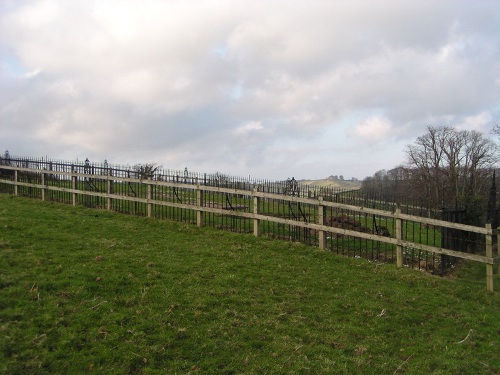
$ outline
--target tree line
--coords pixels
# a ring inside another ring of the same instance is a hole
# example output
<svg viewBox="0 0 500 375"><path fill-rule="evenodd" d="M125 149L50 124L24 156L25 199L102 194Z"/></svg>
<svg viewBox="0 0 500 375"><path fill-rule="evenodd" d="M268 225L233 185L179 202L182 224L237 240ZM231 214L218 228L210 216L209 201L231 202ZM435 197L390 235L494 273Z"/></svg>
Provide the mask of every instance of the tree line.
<svg viewBox="0 0 500 375"><path fill-rule="evenodd" d="M374 175L363 180L361 190L366 193L370 192L378 194L383 199L390 200L394 199L399 200L425 202L427 207L435 209L453 209L465 211L467 220L471 224L477 223L487 210L488 203L494 193L496 203L495 180L495 170L499 159L498 146L493 140L474 130L458 130L448 126L436 127L429 126L426 133L405 147L406 163L389 170L379 170ZM492 132L500 137L500 126L496 125Z"/></svg>

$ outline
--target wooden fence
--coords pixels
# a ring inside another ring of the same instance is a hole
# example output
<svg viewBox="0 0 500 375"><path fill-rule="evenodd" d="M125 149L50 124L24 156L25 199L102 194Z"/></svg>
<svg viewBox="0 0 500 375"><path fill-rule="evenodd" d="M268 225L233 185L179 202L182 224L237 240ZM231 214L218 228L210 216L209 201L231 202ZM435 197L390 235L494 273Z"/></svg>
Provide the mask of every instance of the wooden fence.
<svg viewBox="0 0 500 375"><path fill-rule="evenodd" d="M190 221L200 226L209 223L235 231L234 223L239 220L244 223L242 231L251 232L257 237L263 234L292 239L306 235L310 243L326 250L333 250L346 255L360 256L370 251L374 260L385 262L394 260L398 267L404 266L427 270L430 260L452 257L479 262L486 265L486 288L493 292L494 265L499 263L498 272L500 277L500 256L496 239L500 231L489 224L481 227L453 223L437 219L406 214L398 207L391 211L336 202L328 197L308 197L285 194L270 193L257 184L248 189L229 188L218 186L207 186L194 179L188 183L153 178L133 178L114 173L112 168L101 174L91 173L90 169L76 168L72 166L70 170L52 170L6 165L0 165L0 190L17 195L27 195L45 200L60 201L73 204L86 204L94 207L123 212L141 211L145 216L152 217L168 216L161 209L167 209L171 218ZM469 244L470 253L443 247L439 238L443 228L473 234L484 240ZM367 229L373 220L374 229ZM414 254L418 254L417 262Z"/></svg>

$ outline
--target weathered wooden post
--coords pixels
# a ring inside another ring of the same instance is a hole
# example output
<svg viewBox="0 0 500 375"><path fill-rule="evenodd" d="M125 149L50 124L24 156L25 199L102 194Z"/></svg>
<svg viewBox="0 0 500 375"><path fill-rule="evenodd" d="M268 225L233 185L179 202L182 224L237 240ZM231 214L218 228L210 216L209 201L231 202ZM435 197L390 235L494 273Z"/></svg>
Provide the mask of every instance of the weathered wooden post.
<svg viewBox="0 0 500 375"><path fill-rule="evenodd" d="M15 170L14 173L14 195L18 196L17 195L19 194L18 185L17 186L18 180L18 170Z"/></svg>
<svg viewBox="0 0 500 375"><path fill-rule="evenodd" d="M76 206L77 198L76 190L77 186L77 177L75 171L75 166L73 165L71 165L71 172L72 190L73 190L72 197L72 202L73 206Z"/></svg>
<svg viewBox="0 0 500 375"><path fill-rule="evenodd" d="M325 207L323 204L323 198L321 195L318 199L318 224L321 225L325 225L326 217L326 212ZM326 232L322 230L319 230L319 247L322 251L326 249Z"/></svg>
<svg viewBox="0 0 500 375"><path fill-rule="evenodd" d="M203 196L202 191L200 188L199 182L197 180L196 189L196 202L197 210L196 214L197 222L197 226L200 227L203 225L203 211L200 209L203 205Z"/></svg>
<svg viewBox="0 0 500 375"><path fill-rule="evenodd" d="M259 208L260 200L258 196L254 195L257 191L257 187L254 187L252 191L253 197L253 214L258 216L259 212ZM253 222L253 232L255 237L259 237L260 235L260 220L256 217Z"/></svg>
<svg viewBox="0 0 500 375"><path fill-rule="evenodd" d="M41 174L41 185L43 186L41 190L41 193L42 201L45 201L46 197L46 173L42 171Z"/></svg>
<svg viewBox="0 0 500 375"><path fill-rule="evenodd" d="M110 196L112 193L112 178L111 180L112 173L110 168L108 171L107 169L107 177L106 186L107 196L106 207L107 205L107 210L111 210L112 208L112 200Z"/></svg>
<svg viewBox="0 0 500 375"><path fill-rule="evenodd" d="M402 221L400 217L401 211L402 210L398 207L395 212L396 216L396 236L397 242L398 242L396 251L397 259L397 267L399 268L403 267L403 248L401 244L402 238Z"/></svg>
<svg viewBox="0 0 500 375"><path fill-rule="evenodd" d="M490 223L485 224L486 230L485 240L486 252L486 257L492 258L493 256L493 250L492 231L492 227ZM493 264L486 263L486 278L487 290L493 292L494 287L493 286Z"/></svg>
<svg viewBox="0 0 500 375"><path fill-rule="evenodd" d="M151 202L153 198L153 186L151 182L152 178L153 177L149 176L147 178L147 203L148 201L147 208L147 215L148 217L152 217L153 207L153 203Z"/></svg>
<svg viewBox="0 0 500 375"><path fill-rule="evenodd" d="M500 245L498 242L498 234L500 230L500 227L498 227L496 232L495 234L494 243L496 244L497 252L497 257L500 258ZM499 279L500 277L500 263L499 261L497 268L498 266L497 275Z"/></svg>

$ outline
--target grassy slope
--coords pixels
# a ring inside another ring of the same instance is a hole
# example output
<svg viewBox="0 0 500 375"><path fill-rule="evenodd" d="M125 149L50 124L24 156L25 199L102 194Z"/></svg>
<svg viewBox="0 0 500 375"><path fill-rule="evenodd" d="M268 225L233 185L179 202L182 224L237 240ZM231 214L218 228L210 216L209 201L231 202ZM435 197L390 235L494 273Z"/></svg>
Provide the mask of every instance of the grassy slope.
<svg viewBox="0 0 500 375"><path fill-rule="evenodd" d="M13 197L0 194L0 373L82 373L92 370L97 373L261 373L472 374L495 374L499 372L500 294L485 292L484 267L468 263L455 278L439 278L388 265L379 266L362 260L344 258L306 246L176 223L140 218ZM498 277L494 287L500 288Z"/></svg>
<svg viewBox="0 0 500 375"><path fill-rule="evenodd" d="M302 185L307 185L319 187L324 187L337 188L349 190L356 190L361 188L362 182L363 181L340 180L321 179L323 180L299 180L298 182Z"/></svg>

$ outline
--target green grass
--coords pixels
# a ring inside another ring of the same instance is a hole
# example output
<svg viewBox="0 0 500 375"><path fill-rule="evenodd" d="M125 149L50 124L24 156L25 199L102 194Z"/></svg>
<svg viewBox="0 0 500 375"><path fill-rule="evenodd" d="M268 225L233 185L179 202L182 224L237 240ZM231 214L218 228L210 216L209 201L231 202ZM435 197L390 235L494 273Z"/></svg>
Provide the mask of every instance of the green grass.
<svg viewBox="0 0 500 375"><path fill-rule="evenodd" d="M442 278L390 265L378 265L359 259L346 258L299 244L171 222L142 218L0 194L0 373L11 374L74 374L91 372L102 374L185 374L189 373L252 374L498 374L500 370L500 293L486 293L484 264L464 263L453 277ZM500 280L495 275L495 289L500 289Z"/></svg>

